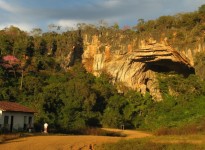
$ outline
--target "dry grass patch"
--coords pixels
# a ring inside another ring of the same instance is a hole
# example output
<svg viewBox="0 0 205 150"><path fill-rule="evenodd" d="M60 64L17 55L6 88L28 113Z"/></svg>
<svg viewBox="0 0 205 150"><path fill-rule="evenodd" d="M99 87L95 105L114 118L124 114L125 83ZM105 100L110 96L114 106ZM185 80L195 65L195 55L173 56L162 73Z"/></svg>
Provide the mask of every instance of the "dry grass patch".
<svg viewBox="0 0 205 150"><path fill-rule="evenodd" d="M178 135L162 136L157 136L150 140L153 142L156 143L160 143L175 144L191 144L204 145L205 143L205 135L196 134L194 135Z"/></svg>
<svg viewBox="0 0 205 150"><path fill-rule="evenodd" d="M16 139L22 136L21 135L20 133L16 133L14 134L1 134L0 137L0 143L2 143L6 141Z"/></svg>
<svg viewBox="0 0 205 150"><path fill-rule="evenodd" d="M118 143L112 143L108 144L108 143L100 145L98 145L95 147L99 150L111 150L109 149L116 150L120 149L127 150L171 150L204 150L205 148L205 135L186 135L182 136L176 135L174 136L154 136L145 138L137 139L122 140L117 142Z"/></svg>
<svg viewBox="0 0 205 150"><path fill-rule="evenodd" d="M114 131L116 130L112 131L114 130L108 130L101 128L87 128L79 130L76 132L78 135L89 135L104 136L109 136L120 137L124 137L127 135L123 134L120 130Z"/></svg>
<svg viewBox="0 0 205 150"><path fill-rule="evenodd" d="M156 129L155 135L159 136L164 135L187 135L198 134L205 133L205 120L200 121L202 122L197 123L189 124L179 127L173 128L169 128L167 127L161 128L157 130Z"/></svg>

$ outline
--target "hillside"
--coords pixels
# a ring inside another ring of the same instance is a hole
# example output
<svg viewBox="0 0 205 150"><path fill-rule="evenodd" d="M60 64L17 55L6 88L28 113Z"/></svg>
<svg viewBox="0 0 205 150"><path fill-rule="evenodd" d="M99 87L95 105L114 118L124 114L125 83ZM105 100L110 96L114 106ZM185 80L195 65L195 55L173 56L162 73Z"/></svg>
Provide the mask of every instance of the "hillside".
<svg viewBox="0 0 205 150"><path fill-rule="evenodd" d="M187 123L199 122L205 115L204 107L205 91L205 70L204 66L205 62L205 9L203 4L198 11L184 14L178 14L174 16L163 16L155 20L144 21L142 18L135 27L120 29L117 25L113 26L106 26L102 25L98 26L83 24L79 24L78 30L73 30L60 33L52 32L42 33L41 29L33 29L32 33L27 33L13 26L0 31L0 100L15 101L32 107L39 111L36 115L36 130L41 130L41 126L44 121L48 122L53 132L77 132L78 129L89 127L119 127L123 124L128 128L136 128L140 127L150 129L155 129L163 126L170 127L174 127L183 125Z"/></svg>

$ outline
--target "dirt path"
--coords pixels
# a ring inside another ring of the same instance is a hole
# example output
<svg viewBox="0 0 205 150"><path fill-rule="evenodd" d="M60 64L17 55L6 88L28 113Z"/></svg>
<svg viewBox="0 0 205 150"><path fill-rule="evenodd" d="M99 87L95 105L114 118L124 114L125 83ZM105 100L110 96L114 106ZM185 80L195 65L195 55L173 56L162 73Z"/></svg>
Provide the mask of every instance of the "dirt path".
<svg viewBox="0 0 205 150"><path fill-rule="evenodd" d="M100 144L110 142L116 142L121 139L140 138L146 137L152 135L143 132L137 131L126 130L110 129L104 129L106 130L120 132L127 135L127 137L118 137L98 136L37 136L22 138L21 138L3 143L5 144L0 144L0 150L89 150L92 145Z"/></svg>
<svg viewBox="0 0 205 150"><path fill-rule="evenodd" d="M105 130L110 131L119 132L126 135L126 137L124 137L125 139L136 138L141 138L145 137L152 136L151 134L140 131L132 130L124 130L116 129L102 128Z"/></svg>

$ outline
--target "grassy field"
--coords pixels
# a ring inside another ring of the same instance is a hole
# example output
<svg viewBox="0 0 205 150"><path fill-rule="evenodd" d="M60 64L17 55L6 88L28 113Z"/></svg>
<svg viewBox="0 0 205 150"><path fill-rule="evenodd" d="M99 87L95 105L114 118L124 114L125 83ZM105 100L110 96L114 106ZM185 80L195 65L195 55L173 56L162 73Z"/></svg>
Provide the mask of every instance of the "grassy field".
<svg viewBox="0 0 205 150"><path fill-rule="evenodd" d="M118 149L125 150L205 150L205 135L201 134L196 134L192 135L174 135L158 136L154 136L145 138L137 139L121 140L115 143L112 143L108 144L108 143L96 146L95 149L100 150L120 150Z"/></svg>

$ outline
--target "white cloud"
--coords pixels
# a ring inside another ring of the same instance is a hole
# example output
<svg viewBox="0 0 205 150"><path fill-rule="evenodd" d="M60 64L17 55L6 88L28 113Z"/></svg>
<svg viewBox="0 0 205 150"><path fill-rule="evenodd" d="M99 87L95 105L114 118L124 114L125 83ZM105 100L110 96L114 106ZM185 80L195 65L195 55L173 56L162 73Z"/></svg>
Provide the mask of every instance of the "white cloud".
<svg viewBox="0 0 205 150"><path fill-rule="evenodd" d="M63 19L58 21L57 20L56 25L64 27L76 27L76 26L79 22L79 20L67 20Z"/></svg>
<svg viewBox="0 0 205 150"><path fill-rule="evenodd" d="M106 8L111 8L116 7L116 6L121 4L122 1L118 0L106 0L105 2L100 5L102 5Z"/></svg>
<svg viewBox="0 0 205 150"><path fill-rule="evenodd" d="M2 24L0 25L0 29L9 28L7 27L13 26L17 27L22 30L27 32L31 31L34 27L34 26L28 24L22 23L5 23L7 24Z"/></svg>
<svg viewBox="0 0 205 150"><path fill-rule="evenodd" d="M14 8L8 3L2 0L0 0L0 8L7 11L12 12L13 12Z"/></svg>
<svg viewBox="0 0 205 150"><path fill-rule="evenodd" d="M15 13L22 12L26 10L26 9L15 4L15 6L13 3L13 5L9 3L4 0L0 0L0 8L8 12Z"/></svg>
<svg viewBox="0 0 205 150"><path fill-rule="evenodd" d="M97 24L97 23L93 21L80 20L76 20L64 19L60 19L62 20L55 21L57 22L53 24L56 26L62 27L60 28L63 30L65 30L76 29L78 24L84 23L91 24Z"/></svg>

